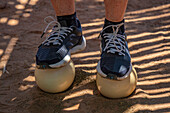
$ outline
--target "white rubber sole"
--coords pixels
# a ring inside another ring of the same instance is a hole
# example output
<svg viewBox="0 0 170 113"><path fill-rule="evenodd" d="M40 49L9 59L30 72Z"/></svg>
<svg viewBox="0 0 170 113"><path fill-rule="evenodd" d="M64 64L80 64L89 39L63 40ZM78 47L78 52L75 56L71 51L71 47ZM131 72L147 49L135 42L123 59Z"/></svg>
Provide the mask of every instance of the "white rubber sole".
<svg viewBox="0 0 170 113"><path fill-rule="evenodd" d="M98 74L105 78L108 76L104 73L102 71L100 67L100 61L99 61L96 69ZM130 67L130 68L126 74L122 77L117 77L117 80L123 80L129 76L132 70L132 63Z"/></svg>
<svg viewBox="0 0 170 113"><path fill-rule="evenodd" d="M83 40L82 38L82 44L80 45L78 45L72 48L70 51L71 54L76 54L74 53L80 52L84 50L86 46L86 40L84 36L82 36Z"/></svg>
<svg viewBox="0 0 170 113"><path fill-rule="evenodd" d="M49 65L49 67L53 68L57 68L65 66L71 59L70 57L70 53L69 53L63 58L64 59L59 62L54 64Z"/></svg>
<svg viewBox="0 0 170 113"><path fill-rule="evenodd" d="M76 54L74 53L80 52L84 50L86 46L86 40L84 36L82 36L83 40L82 38L82 44L80 45L78 45L72 48L68 53L64 58L62 58L64 59L59 62L54 64L49 65L49 67L53 68L57 68L65 66L71 59L71 54Z"/></svg>

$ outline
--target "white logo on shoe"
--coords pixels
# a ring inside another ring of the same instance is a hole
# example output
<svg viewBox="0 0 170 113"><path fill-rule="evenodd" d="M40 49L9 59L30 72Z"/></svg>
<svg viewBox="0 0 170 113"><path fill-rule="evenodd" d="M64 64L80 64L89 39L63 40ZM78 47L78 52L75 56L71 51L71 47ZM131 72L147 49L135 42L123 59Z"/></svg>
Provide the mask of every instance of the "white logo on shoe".
<svg viewBox="0 0 170 113"><path fill-rule="evenodd" d="M127 70L127 68L126 67L122 65L119 70L119 74L121 72L126 72Z"/></svg>

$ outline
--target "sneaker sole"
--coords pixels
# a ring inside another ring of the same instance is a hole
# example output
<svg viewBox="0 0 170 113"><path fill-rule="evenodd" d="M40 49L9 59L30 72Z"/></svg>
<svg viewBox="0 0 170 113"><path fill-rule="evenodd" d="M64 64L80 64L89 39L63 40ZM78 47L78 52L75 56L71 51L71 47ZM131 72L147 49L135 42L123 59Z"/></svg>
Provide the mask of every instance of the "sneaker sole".
<svg viewBox="0 0 170 113"><path fill-rule="evenodd" d="M100 61L99 61L96 69L97 71L97 72L101 77L106 78L108 76L104 73L103 73L100 67ZM127 73L122 77L117 77L116 80L123 80L129 76L132 70L132 63Z"/></svg>
<svg viewBox="0 0 170 113"><path fill-rule="evenodd" d="M70 52L63 58L64 59L59 62L54 64L50 64L49 67L52 68L57 68L65 66L71 59L70 56Z"/></svg>
<svg viewBox="0 0 170 113"><path fill-rule="evenodd" d="M78 45L74 47L70 50L70 53L73 54L80 52L84 50L86 46L86 40L84 36L81 37L83 38L82 41L81 45Z"/></svg>

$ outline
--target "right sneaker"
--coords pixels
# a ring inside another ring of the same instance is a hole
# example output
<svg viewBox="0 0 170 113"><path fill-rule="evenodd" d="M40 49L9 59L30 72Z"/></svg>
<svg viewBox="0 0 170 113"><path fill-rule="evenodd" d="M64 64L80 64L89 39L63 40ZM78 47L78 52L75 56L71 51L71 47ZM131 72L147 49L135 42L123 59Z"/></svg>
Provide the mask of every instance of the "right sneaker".
<svg viewBox="0 0 170 113"><path fill-rule="evenodd" d="M70 26L67 25L71 23L68 23L68 22L64 20L58 21L55 19L48 24L43 34L47 31L48 27L53 23L55 23L55 26L53 27L51 32L46 36L46 40L38 47L38 50L36 56L36 64L37 68L43 69L50 68L58 68L64 66L69 62L71 58L71 54L79 52L85 49L86 45L86 41L83 35L82 34L82 30L80 22L76 17L76 23Z"/></svg>

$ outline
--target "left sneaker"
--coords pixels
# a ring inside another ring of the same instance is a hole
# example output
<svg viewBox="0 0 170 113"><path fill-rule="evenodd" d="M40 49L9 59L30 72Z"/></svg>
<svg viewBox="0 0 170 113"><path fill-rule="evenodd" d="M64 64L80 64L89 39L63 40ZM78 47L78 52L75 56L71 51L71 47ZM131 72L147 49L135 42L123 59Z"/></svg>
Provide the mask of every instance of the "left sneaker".
<svg viewBox="0 0 170 113"><path fill-rule="evenodd" d="M99 62L98 61L97 70L98 74L99 74L103 77L110 79L117 80L122 80L128 77L132 69L131 61L131 57L129 52L127 43L126 39L126 35L124 31L124 23L121 23L117 25L109 25L103 28L103 29L100 34L101 42L101 58ZM107 29L111 29L111 33L109 30Z"/></svg>
<svg viewBox="0 0 170 113"><path fill-rule="evenodd" d="M50 17L46 17L53 19L47 26L44 32L45 33L49 26L53 23L55 23L55 26L54 26L49 34L47 34L46 39L39 47L36 56L36 67L41 69L54 68L59 68L65 66L71 59L71 54L73 54L81 51L85 49L86 45L86 41L82 33L82 30L80 22L76 17L76 20L70 20L69 22L65 20L58 21L54 18ZM69 26L68 24L69 24L73 21L74 23Z"/></svg>

